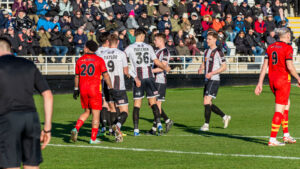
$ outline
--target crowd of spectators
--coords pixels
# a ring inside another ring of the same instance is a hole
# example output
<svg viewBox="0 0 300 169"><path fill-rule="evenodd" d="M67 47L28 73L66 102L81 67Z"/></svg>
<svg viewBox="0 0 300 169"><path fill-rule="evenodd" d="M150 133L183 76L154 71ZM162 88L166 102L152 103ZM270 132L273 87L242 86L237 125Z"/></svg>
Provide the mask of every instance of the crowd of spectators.
<svg viewBox="0 0 300 169"><path fill-rule="evenodd" d="M290 8L291 0L257 0L251 8L246 0L239 4L237 0L232 1L226 0L152 0L145 1L141 0L30 0L15 0L12 6L11 10L6 9L2 9L0 13L0 36L4 36L11 40L13 48L13 52L17 55L49 55L65 56L80 55L87 40L93 40L101 46L100 36L105 32L109 32L117 34L120 40L119 49L123 50L129 45L135 42L135 38L134 33L137 28L144 28L147 32L146 42L152 44L154 35L159 32L165 33L167 38L166 45L172 55L199 55L203 54L204 49L208 48L205 41L208 31L215 31L219 33L218 47L228 55L230 54L230 49L225 42L232 42L236 47L236 53L243 55L261 55L263 54L267 44L273 44L276 40L274 29L278 27L287 27L288 21L284 14L286 9L290 14ZM183 62L182 58L172 58L171 62ZM55 58L54 62L58 63L62 62L62 58ZM186 58L186 62L191 62L193 58ZM72 62L71 58L67 57L66 62ZM47 62L53 61L50 57Z"/></svg>

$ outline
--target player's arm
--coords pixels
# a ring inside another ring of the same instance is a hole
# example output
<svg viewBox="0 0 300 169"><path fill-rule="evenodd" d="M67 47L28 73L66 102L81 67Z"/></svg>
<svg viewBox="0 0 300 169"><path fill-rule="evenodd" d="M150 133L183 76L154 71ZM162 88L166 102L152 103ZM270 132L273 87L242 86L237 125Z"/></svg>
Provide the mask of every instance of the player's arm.
<svg viewBox="0 0 300 169"><path fill-rule="evenodd" d="M105 81L109 89L110 89L114 88L112 86L111 79L107 71L102 74Z"/></svg>
<svg viewBox="0 0 300 169"><path fill-rule="evenodd" d="M171 71L170 70L170 68L166 63L166 65L162 63L162 62L157 59L154 59L153 61L155 65L164 70L167 72Z"/></svg>
<svg viewBox="0 0 300 169"><path fill-rule="evenodd" d="M213 76L213 75L222 73L223 72L227 69L227 66L225 62L222 63L220 68L207 74L206 73L206 78L209 79Z"/></svg>
<svg viewBox="0 0 300 169"><path fill-rule="evenodd" d="M41 133L40 139L42 143L43 141L42 149L44 149L50 141L51 139L51 132L52 126L51 121L52 123L53 105L53 96L51 90L47 90L43 92L42 93L42 94L44 102L45 122L43 131Z"/></svg>
<svg viewBox="0 0 300 169"><path fill-rule="evenodd" d="M154 73L159 73L165 71L161 68L156 68L151 71ZM168 62L167 61L163 61L161 62L164 66L168 66Z"/></svg>
<svg viewBox="0 0 300 169"><path fill-rule="evenodd" d="M79 75L77 74L76 73L74 81L74 86L73 97L76 101L77 99L77 98L79 95Z"/></svg>
<svg viewBox="0 0 300 169"><path fill-rule="evenodd" d="M127 67L123 67L123 69L124 75L128 77L129 75L130 77L129 72L129 70L128 65Z"/></svg>
<svg viewBox="0 0 300 169"><path fill-rule="evenodd" d="M198 74L202 74L205 67L203 66L205 66L204 63L204 61L200 66L198 70Z"/></svg>
<svg viewBox="0 0 300 169"><path fill-rule="evenodd" d="M297 80L298 86L299 88L300 86L300 78L294 66L293 61L294 60L286 60L287 67L291 75Z"/></svg>
<svg viewBox="0 0 300 169"><path fill-rule="evenodd" d="M262 85L263 87L263 82L265 77L266 71L267 73L268 63L268 59L266 59L268 58L264 59L264 64L263 62L262 68L260 74L259 80L255 90L255 94L257 95L261 95L259 94L261 93L263 88Z"/></svg>
<svg viewBox="0 0 300 169"><path fill-rule="evenodd" d="M131 63L129 70L129 75L133 78L135 82L137 87L140 87L141 86L141 82L139 78L138 78L133 64L134 60L133 62L132 57L130 57L130 49L128 47L125 49L125 54L126 52L127 56L129 56L129 59Z"/></svg>

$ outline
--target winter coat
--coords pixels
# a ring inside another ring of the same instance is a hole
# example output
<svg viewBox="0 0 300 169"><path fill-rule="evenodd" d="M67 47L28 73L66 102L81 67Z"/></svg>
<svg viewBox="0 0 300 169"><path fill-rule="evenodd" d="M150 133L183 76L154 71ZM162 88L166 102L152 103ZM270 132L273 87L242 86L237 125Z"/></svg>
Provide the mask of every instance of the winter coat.
<svg viewBox="0 0 300 169"><path fill-rule="evenodd" d="M239 9L242 14L247 17L248 16L252 16L252 11L250 7L248 6L245 7L241 5Z"/></svg>
<svg viewBox="0 0 300 169"><path fill-rule="evenodd" d="M152 17L154 14L153 14L156 9L155 6L152 5L152 6L147 5L147 15Z"/></svg>
<svg viewBox="0 0 300 169"><path fill-rule="evenodd" d="M140 17L138 20L138 23L139 27L143 28L148 30L152 24L151 21L151 19L149 17L145 18Z"/></svg>
<svg viewBox="0 0 300 169"><path fill-rule="evenodd" d="M88 41L91 40L95 42L99 45L99 43L98 42L95 34L92 34L88 33L87 35Z"/></svg>
<svg viewBox="0 0 300 169"><path fill-rule="evenodd" d="M69 12L67 13L71 14L73 10L73 6L72 6L70 1L69 0L67 4L66 4L62 1L60 1L59 6L60 9L59 16L63 16L64 11L65 12Z"/></svg>
<svg viewBox="0 0 300 169"><path fill-rule="evenodd" d="M12 11L13 11L17 12L13 15L16 16L17 16L19 12L19 11L23 10L26 11L27 9L26 5L23 4L24 1L22 1L20 5L17 1L18 0L14 0L14 2L12 6Z"/></svg>
<svg viewBox="0 0 300 169"><path fill-rule="evenodd" d="M271 32L271 31L275 30L276 26L275 21L274 20L270 21L266 20L268 21L265 21L266 30L267 32Z"/></svg>
<svg viewBox="0 0 300 169"><path fill-rule="evenodd" d="M32 3L32 7L29 8L27 3L27 15L36 15L37 11L37 7L35 3Z"/></svg>
<svg viewBox="0 0 300 169"><path fill-rule="evenodd" d="M127 14L126 7L122 4L123 5L115 4L113 7L114 12L115 16L117 13L123 14Z"/></svg>
<svg viewBox="0 0 300 169"><path fill-rule="evenodd" d="M134 10L134 9L136 5L136 4L133 3L133 4L126 3L125 7L128 15L130 11L133 10Z"/></svg>
<svg viewBox="0 0 300 169"><path fill-rule="evenodd" d="M57 0L55 5L52 1L47 2L49 3L48 4L50 7L49 14L53 16L58 16L59 12L60 14L59 0Z"/></svg>
<svg viewBox="0 0 300 169"><path fill-rule="evenodd" d="M253 22L249 23L248 21L244 21L245 28L245 32L249 32L250 29L254 29L254 26Z"/></svg>
<svg viewBox="0 0 300 169"><path fill-rule="evenodd" d="M135 18L129 17L126 21L126 27L129 29L135 28L135 29L139 28L139 24L137 22Z"/></svg>
<svg viewBox="0 0 300 169"><path fill-rule="evenodd" d="M187 5L185 4L179 3L179 5L176 9L176 12L179 16L180 17L184 14L182 13L187 13Z"/></svg>
<svg viewBox="0 0 300 169"><path fill-rule="evenodd" d="M190 21L191 25L194 30L194 31L196 34L200 34L202 30L202 28L201 21L197 19L198 20L192 20Z"/></svg>
<svg viewBox="0 0 300 169"><path fill-rule="evenodd" d="M72 27L70 25L72 24L68 22L62 18L60 18L59 23L63 31L64 30L68 30Z"/></svg>
<svg viewBox="0 0 300 169"><path fill-rule="evenodd" d="M62 33L53 31L49 34L51 34L50 42L52 46L63 46L63 42L62 41L63 37Z"/></svg>
<svg viewBox="0 0 300 169"><path fill-rule="evenodd" d="M135 11L136 16L140 16L142 12L143 14L143 12L147 13L147 6L144 4L141 5L139 4L136 5L139 6Z"/></svg>
<svg viewBox="0 0 300 169"><path fill-rule="evenodd" d="M76 48L77 47L83 48L88 39L86 35L85 34L79 35L80 34L75 34L74 37L74 41L73 39ZM79 43L79 40L83 41L81 42L83 43Z"/></svg>
<svg viewBox="0 0 300 169"><path fill-rule="evenodd" d="M35 24L33 20L31 20L28 16L24 16L22 19L17 16L15 20L15 26L16 30L20 31L23 29L21 28L25 28L29 29L33 27L32 26Z"/></svg>
<svg viewBox="0 0 300 169"><path fill-rule="evenodd" d="M212 24L212 28L216 31L218 32L218 31L224 27L222 26L226 26L225 25L224 21L222 21L216 22L216 19L214 19Z"/></svg>
<svg viewBox="0 0 300 169"><path fill-rule="evenodd" d="M84 21L82 16L79 18L75 16L73 16L71 20L71 28L72 30L76 30L83 25L84 25Z"/></svg>
<svg viewBox="0 0 300 169"><path fill-rule="evenodd" d="M212 15L213 13L213 12L211 8L212 7L206 6L203 5L200 10L200 15L203 16L208 15Z"/></svg>
<svg viewBox="0 0 300 169"><path fill-rule="evenodd" d="M83 21L85 25L86 23L85 30L87 30L96 29L94 28L98 25L96 25L96 21L94 21L94 20L90 15L90 18L85 17L84 16Z"/></svg>
<svg viewBox="0 0 300 169"><path fill-rule="evenodd" d="M169 6L163 3L161 3L158 8L158 11L160 15L163 15L169 13L167 14L171 14L171 9L168 7Z"/></svg>
<svg viewBox="0 0 300 169"><path fill-rule="evenodd" d="M47 19L41 18L38 20L37 26L37 30L38 30L42 27L45 27L43 28L47 31L49 29L53 30L52 29L56 26L55 25L52 21L48 20L50 21L45 20Z"/></svg>
<svg viewBox="0 0 300 169"><path fill-rule="evenodd" d="M246 29L245 31L245 26L244 21L240 21L236 20L234 26L235 26L234 31L237 32L244 31L245 33Z"/></svg>
<svg viewBox="0 0 300 169"><path fill-rule="evenodd" d="M48 10L52 9L50 7L45 0L41 3L38 2L38 0L36 0L35 3L37 7L37 13L35 14L40 15L45 15L48 11ZM49 7L48 9L44 8L45 4L48 8Z"/></svg>
<svg viewBox="0 0 300 169"><path fill-rule="evenodd" d="M205 21L201 21L202 29L204 31L206 31L213 26L212 25L210 22Z"/></svg>
<svg viewBox="0 0 300 169"><path fill-rule="evenodd" d="M179 44L176 48L177 51L179 56L186 56L190 55L190 51L188 47L186 46L179 46Z"/></svg>
<svg viewBox="0 0 300 169"><path fill-rule="evenodd" d="M38 34L40 37L39 44L40 42L40 47L52 47L52 46L49 40L50 40L51 36L51 34L49 32L45 32L43 33L39 31Z"/></svg>
<svg viewBox="0 0 300 169"><path fill-rule="evenodd" d="M166 21L165 20L161 20L158 24L158 26L157 27L160 32L162 32L166 29L164 28L170 28L168 29L172 30L172 25L170 20Z"/></svg>
<svg viewBox="0 0 300 169"><path fill-rule="evenodd" d="M227 7L226 11L226 15L229 14L233 15L232 16L232 18L234 18L238 15L240 11L240 7L239 6L235 6L232 4L231 4Z"/></svg>
<svg viewBox="0 0 300 169"><path fill-rule="evenodd" d="M20 45L19 39L17 35L18 34L14 34L14 36L8 35L10 34L5 34L4 37L6 38L11 42L12 46L12 50L15 54L16 53L20 50L18 48Z"/></svg>
<svg viewBox="0 0 300 169"><path fill-rule="evenodd" d="M258 33L262 34L266 32L266 26L264 21L263 20L260 24L257 20L254 25L255 25L254 30Z"/></svg>
<svg viewBox="0 0 300 169"><path fill-rule="evenodd" d="M170 31L174 32L178 32L181 28L180 23L179 25L180 20L178 19L171 18L170 21L172 26L172 30Z"/></svg>
<svg viewBox="0 0 300 169"><path fill-rule="evenodd" d="M225 26L224 24L223 30L227 32L233 32L234 28L235 28L234 23L232 20L231 22L225 21Z"/></svg>
<svg viewBox="0 0 300 169"><path fill-rule="evenodd" d="M8 21L8 18L4 17L3 13L2 15L2 10L0 10L0 29L6 28L6 25Z"/></svg>

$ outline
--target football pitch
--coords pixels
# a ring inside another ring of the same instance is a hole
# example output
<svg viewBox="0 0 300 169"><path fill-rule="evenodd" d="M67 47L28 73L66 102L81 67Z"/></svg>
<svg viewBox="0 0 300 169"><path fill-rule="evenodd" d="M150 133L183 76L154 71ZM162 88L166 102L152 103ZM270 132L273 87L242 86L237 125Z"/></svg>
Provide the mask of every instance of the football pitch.
<svg viewBox="0 0 300 169"><path fill-rule="evenodd" d="M54 95L54 107L52 137L51 143L43 152L44 161L41 166L42 169L77 169L124 168L177 169L201 168L210 169L223 169L250 168L275 169L286 168L293 169L300 168L300 88L292 87L291 92L291 108L289 116L289 128L291 135L297 139L298 143L281 147L267 147L271 126L271 122L274 112L274 97L268 86L264 86L264 90L261 96L254 96L254 86L245 86L241 87L221 87L214 103L227 114L231 115L232 119L227 129L223 129L222 119L212 112L209 132L199 132L199 128L204 124L204 108L202 102L203 88L191 88L167 89L166 101L163 106L166 113L175 123L170 132L162 136L149 136L144 134L152 127L153 114L145 99L140 112L140 123L141 136L133 137L132 108L132 92L128 92L130 103L129 116L122 129L127 135L122 143L115 143L113 136L100 137L102 143L98 145L90 145L91 119L87 120L79 132L78 142L74 143L70 141L70 132L82 111L79 100L74 101L71 94L60 94ZM43 106L42 97L35 96L36 104L40 113L40 118L43 119ZM282 142L282 130L277 135Z"/></svg>

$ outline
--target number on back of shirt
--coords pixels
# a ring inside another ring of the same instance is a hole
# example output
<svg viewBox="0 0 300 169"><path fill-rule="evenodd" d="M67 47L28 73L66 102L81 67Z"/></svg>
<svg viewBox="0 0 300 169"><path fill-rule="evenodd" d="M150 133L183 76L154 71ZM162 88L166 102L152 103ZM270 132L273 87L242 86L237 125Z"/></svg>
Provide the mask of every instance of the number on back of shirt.
<svg viewBox="0 0 300 169"><path fill-rule="evenodd" d="M149 57L149 53L148 52L142 53L143 52L138 52L136 53L137 59L136 63L138 64L142 64L143 63L148 64L150 60Z"/></svg>
<svg viewBox="0 0 300 169"><path fill-rule="evenodd" d="M113 72L115 68L114 62L111 60L110 59L107 63L107 67L110 69L107 71L112 72Z"/></svg>
<svg viewBox="0 0 300 169"><path fill-rule="evenodd" d="M95 71L95 67L94 64L90 63L92 64L90 64L87 66L86 64L82 64L81 67L82 71L81 72L81 76L86 76L87 73L89 76L93 76Z"/></svg>
<svg viewBox="0 0 300 169"><path fill-rule="evenodd" d="M278 57L277 52L273 51L275 52L272 52L272 64L275 65L278 63Z"/></svg>

